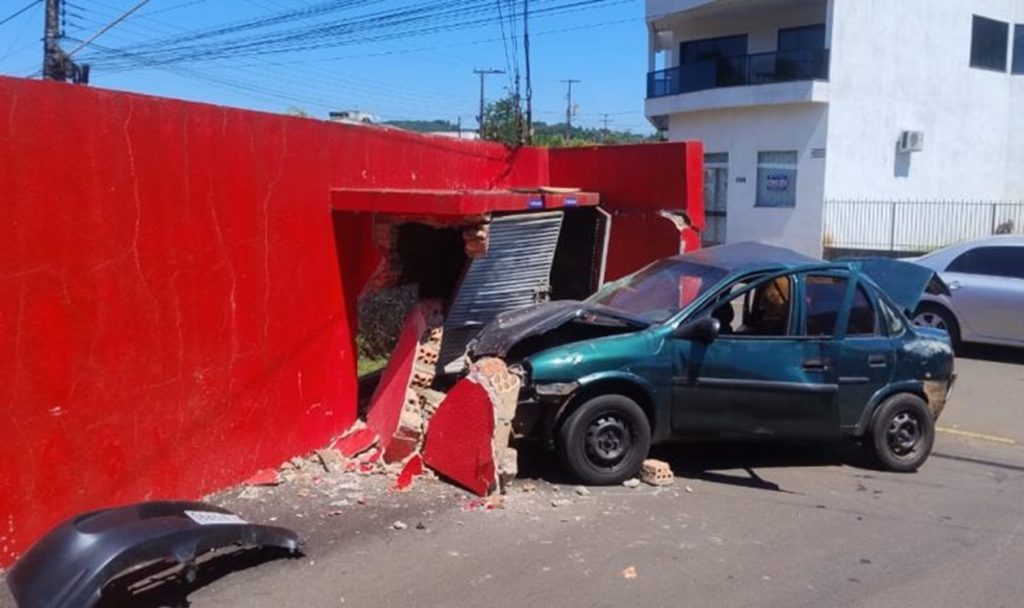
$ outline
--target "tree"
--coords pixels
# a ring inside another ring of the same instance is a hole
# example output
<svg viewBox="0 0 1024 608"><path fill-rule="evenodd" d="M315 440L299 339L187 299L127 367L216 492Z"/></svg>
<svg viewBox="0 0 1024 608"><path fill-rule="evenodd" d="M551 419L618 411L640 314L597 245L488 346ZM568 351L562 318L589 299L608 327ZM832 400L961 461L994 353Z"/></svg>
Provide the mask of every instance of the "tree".
<svg viewBox="0 0 1024 608"><path fill-rule="evenodd" d="M533 144L542 147L572 147L663 140L658 134L650 135L640 135L628 132L602 129L586 128L572 126L569 139L565 137L566 128L565 123L548 124L540 121L533 123ZM512 95L488 104L485 111L485 124L481 135L482 139L504 143L510 146L514 146L520 143L517 133L518 103Z"/></svg>
<svg viewBox="0 0 1024 608"><path fill-rule="evenodd" d="M517 120L520 115L520 109L516 99L512 95L486 105L484 126L480 134L481 139L504 143L510 146L514 146L520 144L517 133Z"/></svg>

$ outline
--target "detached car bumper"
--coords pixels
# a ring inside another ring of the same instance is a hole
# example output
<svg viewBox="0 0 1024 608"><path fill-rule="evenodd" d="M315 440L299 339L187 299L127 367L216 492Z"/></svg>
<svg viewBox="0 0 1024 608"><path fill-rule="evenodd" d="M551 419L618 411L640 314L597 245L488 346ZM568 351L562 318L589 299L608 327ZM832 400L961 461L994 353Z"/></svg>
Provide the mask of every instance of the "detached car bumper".
<svg viewBox="0 0 1024 608"><path fill-rule="evenodd" d="M69 519L40 539L8 572L7 582L19 608L87 608L97 603L105 585L118 576L152 563L166 562L171 565L193 566L196 558L212 551L234 547L277 547L293 553L301 552L302 542L294 532L284 528L251 524L229 511L207 503L193 502L161 501L143 503L92 512Z"/></svg>

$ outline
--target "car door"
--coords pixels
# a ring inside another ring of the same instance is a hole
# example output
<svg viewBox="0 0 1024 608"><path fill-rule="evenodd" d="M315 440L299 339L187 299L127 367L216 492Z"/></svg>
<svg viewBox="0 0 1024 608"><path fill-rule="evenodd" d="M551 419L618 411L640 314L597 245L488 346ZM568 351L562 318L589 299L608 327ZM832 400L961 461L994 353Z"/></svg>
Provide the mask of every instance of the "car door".
<svg viewBox="0 0 1024 608"><path fill-rule="evenodd" d="M839 355L837 361L839 425L846 428L856 427L864 408L871 400L874 394L890 383L895 363L894 344L880 318L880 314L874 303L876 294L874 290L845 272L844 273L810 274L805 278L805 304L806 314L805 333L811 336L833 337Z"/></svg>
<svg viewBox="0 0 1024 608"><path fill-rule="evenodd" d="M966 326L962 331L964 335L987 341L1007 341L1024 342L1024 293L1024 247L1008 245L988 246L974 247L951 261L943 276L951 293L951 301L962 324Z"/></svg>
<svg viewBox="0 0 1024 608"><path fill-rule="evenodd" d="M783 437L816 437L835 434L837 425L836 402L837 392L834 341L797 335L800 287L794 274L743 280L701 313L719 318L722 330L710 344L678 339L673 344L675 360L673 387L673 428L677 434L757 435Z"/></svg>

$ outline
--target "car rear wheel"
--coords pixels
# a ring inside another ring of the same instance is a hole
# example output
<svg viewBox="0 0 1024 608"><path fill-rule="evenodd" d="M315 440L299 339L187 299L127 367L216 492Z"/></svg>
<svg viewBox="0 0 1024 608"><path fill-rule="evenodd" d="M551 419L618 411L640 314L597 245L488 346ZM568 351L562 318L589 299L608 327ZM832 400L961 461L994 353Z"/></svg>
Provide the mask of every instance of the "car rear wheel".
<svg viewBox="0 0 1024 608"><path fill-rule="evenodd" d="M650 426L644 411L633 399L620 395L603 395L588 400L568 416L559 428L558 439L558 452L563 465L582 483L593 485L615 485L637 475L650 448L651 436Z"/></svg>
<svg viewBox="0 0 1024 608"><path fill-rule="evenodd" d="M960 337L960 332L958 324L954 316L948 309L943 306L928 302L920 303L911 320L915 326L934 328L944 330L949 334L951 343L955 348L959 345Z"/></svg>
<svg viewBox="0 0 1024 608"><path fill-rule="evenodd" d="M887 470L899 472L912 472L917 470L927 459L932 449L935 434L934 419L926 404L920 397L910 394L900 394L891 397L881 404L873 417L868 439L874 456L881 467Z"/></svg>

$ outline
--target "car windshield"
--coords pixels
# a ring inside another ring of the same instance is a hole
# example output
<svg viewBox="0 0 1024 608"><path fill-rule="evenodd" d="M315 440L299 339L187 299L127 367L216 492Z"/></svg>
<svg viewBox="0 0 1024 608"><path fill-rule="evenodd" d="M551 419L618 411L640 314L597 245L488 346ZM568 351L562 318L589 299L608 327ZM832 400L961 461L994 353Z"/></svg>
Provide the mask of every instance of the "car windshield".
<svg viewBox="0 0 1024 608"><path fill-rule="evenodd" d="M587 302L607 306L653 322L666 321L720 281L728 274L728 270L694 263L674 258L657 261L632 274L605 285L589 298Z"/></svg>

